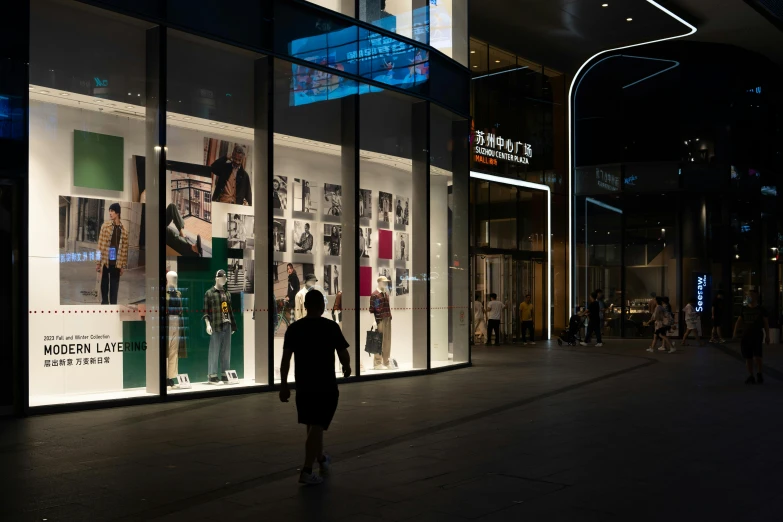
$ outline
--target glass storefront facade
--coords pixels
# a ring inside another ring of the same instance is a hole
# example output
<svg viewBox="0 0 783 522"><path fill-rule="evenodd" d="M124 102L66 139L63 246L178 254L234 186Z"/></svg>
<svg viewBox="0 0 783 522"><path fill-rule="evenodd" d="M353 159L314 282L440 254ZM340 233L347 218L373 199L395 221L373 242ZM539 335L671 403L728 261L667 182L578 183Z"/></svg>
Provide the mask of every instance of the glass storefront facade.
<svg viewBox="0 0 783 522"><path fill-rule="evenodd" d="M467 245L469 182L468 103L456 90L439 97L438 83L467 72L426 40L397 38L392 28L351 21L300 2L260 3L261 11L322 19L323 24L289 33L281 29L255 35L240 24L233 39L222 38L220 25L205 32L195 19L184 25L176 8L162 21L155 12L139 12L139 18L76 2L34 0L30 3L28 283L29 313L26 393L31 407L143 398L152 400L270 386L279 382L283 340L288 325L304 316L303 297L312 287L325 294L326 317L339 323L352 350L354 372L362 377L469 364L468 250ZM383 353L373 358L363 351L366 332L377 325L371 309L381 299L388 299L391 310ZM462 30L454 42L468 40ZM119 9L121 1L102 6Z"/></svg>
<svg viewBox="0 0 783 522"><path fill-rule="evenodd" d="M772 66L757 55L734 48L714 48L682 43L652 46L634 56L609 56L597 61L575 85L574 104L574 270L573 305L585 307L593 290L604 290L603 336L633 338L652 338L652 326L647 326L655 296L668 296L677 322L669 335L682 337L684 321L680 312L692 298L701 312L702 335L709 338L714 327L721 327L720 336L728 340L750 289L759 289L773 328L779 328L780 298L778 186L781 171L780 140L781 107L775 96L781 87ZM749 74L738 76L719 66L724 60L746 64ZM723 295L722 312L712 319L713 298Z"/></svg>
<svg viewBox="0 0 783 522"><path fill-rule="evenodd" d="M500 326L502 342L522 341L523 337L519 308L529 294L533 305L533 329L535 339L545 338L567 325L566 297L567 225L563 210L567 202L567 178L565 170L565 79L563 74L472 38L470 44L470 66L472 74L472 110L473 118L471 160L471 172L498 177L493 179L475 177L471 179L470 206L473 211L470 241L472 274L471 295L476 311L486 306L490 293L505 305ZM474 342L487 341L486 324L476 320L477 311L474 316Z"/></svg>

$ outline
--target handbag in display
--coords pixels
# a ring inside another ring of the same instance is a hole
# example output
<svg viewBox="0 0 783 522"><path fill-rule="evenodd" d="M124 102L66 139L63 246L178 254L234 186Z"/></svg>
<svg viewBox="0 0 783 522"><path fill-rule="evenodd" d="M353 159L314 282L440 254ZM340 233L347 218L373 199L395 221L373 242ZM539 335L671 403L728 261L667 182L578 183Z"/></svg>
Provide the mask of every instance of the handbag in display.
<svg viewBox="0 0 783 522"><path fill-rule="evenodd" d="M373 355L377 355L382 354L382 348L383 334L373 328L367 332L365 351L369 354Z"/></svg>

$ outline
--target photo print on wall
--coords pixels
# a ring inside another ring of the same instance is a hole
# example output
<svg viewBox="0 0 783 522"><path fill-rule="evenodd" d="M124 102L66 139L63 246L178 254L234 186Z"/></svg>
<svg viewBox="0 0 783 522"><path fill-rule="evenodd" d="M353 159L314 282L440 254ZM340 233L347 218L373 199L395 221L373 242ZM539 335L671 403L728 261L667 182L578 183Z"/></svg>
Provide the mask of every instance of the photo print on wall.
<svg viewBox="0 0 783 522"><path fill-rule="evenodd" d="M231 249L250 249L254 248L254 216L229 213L227 216L227 246Z"/></svg>
<svg viewBox="0 0 783 522"><path fill-rule="evenodd" d="M341 237L342 227L338 225L324 224L324 234L323 238L324 250L324 254L328 256L339 256L341 247Z"/></svg>
<svg viewBox="0 0 783 522"><path fill-rule="evenodd" d="M368 258L370 257L370 253L372 246L371 235L372 237L372 228L366 227L359 227L359 237L358 241L359 253L359 257Z"/></svg>
<svg viewBox="0 0 783 522"><path fill-rule="evenodd" d="M409 205L409 198L397 195L395 198L395 224L409 226L409 216L410 212Z"/></svg>
<svg viewBox="0 0 783 522"><path fill-rule="evenodd" d="M177 162L167 162L171 183L171 202L167 205L164 223L168 256L212 257L212 241L211 186L209 168L204 166Z"/></svg>
<svg viewBox="0 0 783 522"><path fill-rule="evenodd" d="M288 177L277 175L273 177L272 184L272 208L275 210L284 211L287 209L288 199Z"/></svg>
<svg viewBox="0 0 783 522"><path fill-rule="evenodd" d="M327 264L324 267L323 287L327 294L328 295L336 295L339 290L340 292L339 281L339 277L340 265L331 265Z"/></svg>
<svg viewBox="0 0 783 522"><path fill-rule="evenodd" d="M341 186L333 184L324 184L324 215L333 216L337 217L342 215L342 209Z"/></svg>
<svg viewBox="0 0 783 522"><path fill-rule="evenodd" d="M311 182L300 178L294 178L294 203L293 210L297 212L310 213L315 213L316 209L315 202L312 197L311 190Z"/></svg>
<svg viewBox="0 0 783 522"><path fill-rule="evenodd" d="M209 166L212 180L212 201L222 203L235 204L248 206L252 205L252 184L250 163L251 159L249 146L241 143L213 138L204 137L204 165Z"/></svg>
<svg viewBox="0 0 783 522"><path fill-rule="evenodd" d="M304 278L306 274L314 273L315 268L314 264L304 263L278 263L276 266L276 278L273 277L274 282L273 289L276 311L273 322L275 337L284 337L285 331L294 319L295 294L305 285ZM292 274L288 273L289 264L292 269Z"/></svg>
<svg viewBox="0 0 783 522"><path fill-rule="evenodd" d="M314 239L311 230L311 226L310 222L295 219L293 229L293 235L294 253L307 254L312 254L312 250L314 245Z"/></svg>
<svg viewBox="0 0 783 522"><path fill-rule="evenodd" d="M286 232L286 219L280 218L276 218L273 220L272 243L273 252L279 252L283 253L287 252Z"/></svg>
<svg viewBox="0 0 783 522"><path fill-rule="evenodd" d="M410 252L409 233L397 233L396 237L395 246L395 260L400 261L408 261Z"/></svg>
<svg viewBox="0 0 783 522"><path fill-rule="evenodd" d="M141 233L142 203L67 196L59 196L59 247L60 305L80 305L113 304L125 305L144 303L145 297L144 243Z"/></svg>
<svg viewBox="0 0 783 522"><path fill-rule="evenodd" d="M401 269L397 268L396 271L396 278L395 282L396 296L401 296L409 294L409 269Z"/></svg>
<svg viewBox="0 0 783 522"><path fill-rule="evenodd" d="M359 218L369 220L372 216L372 190L360 189L359 194Z"/></svg>
<svg viewBox="0 0 783 522"><path fill-rule="evenodd" d="M391 283L393 280L392 273L390 268L382 267L378 269L378 277L382 277L380 276L386 277Z"/></svg>
<svg viewBox="0 0 783 522"><path fill-rule="evenodd" d="M392 211L392 202L393 198L391 193L383 192L379 192L378 221L385 223L390 223Z"/></svg>
<svg viewBox="0 0 783 522"><path fill-rule="evenodd" d="M243 258L228 258L227 275L227 288L230 293L238 293L242 292L252 294L254 286L254 269L253 250L247 249L243 251Z"/></svg>

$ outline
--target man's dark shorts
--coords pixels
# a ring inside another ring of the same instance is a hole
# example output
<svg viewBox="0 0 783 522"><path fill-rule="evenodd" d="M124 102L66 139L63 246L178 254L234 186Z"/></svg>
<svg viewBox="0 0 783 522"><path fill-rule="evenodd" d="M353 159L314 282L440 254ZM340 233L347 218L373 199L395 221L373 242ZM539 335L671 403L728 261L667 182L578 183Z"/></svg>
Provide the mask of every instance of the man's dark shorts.
<svg viewBox="0 0 783 522"><path fill-rule="evenodd" d="M296 404L298 415L298 423L308 425L315 425L320 426L325 430L327 430L335 414L340 393L336 391L323 393L311 392L304 392L296 391Z"/></svg>
<svg viewBox="0 0 783 522"><path fill-rule="evenodd" d="M660 328L656 330L655 329L655 334L663 338L667 336L669 330L669 326L664 326Z"/></svg>
<svg viewBox="0 0 783 522"><path fill-rule="evenodd" d="M743 358L747 359L751 359L755 357L759 358L763 357L763 340L745 340L743 339L741 343L741 350Z"/></svg>

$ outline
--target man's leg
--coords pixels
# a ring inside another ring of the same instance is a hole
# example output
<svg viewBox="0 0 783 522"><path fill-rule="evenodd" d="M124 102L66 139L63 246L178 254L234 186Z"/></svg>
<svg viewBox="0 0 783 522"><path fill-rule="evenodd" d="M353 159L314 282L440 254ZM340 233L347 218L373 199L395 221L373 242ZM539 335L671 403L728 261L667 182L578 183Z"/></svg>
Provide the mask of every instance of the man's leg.
<svg viewBox="0 0 783 522"><path fill-rule="evenodd" d="M599 324L595 329L596 341L597 344L602 344L602 337L600 323Z"/></svg>
<svg viewBox="0 0 783 522"><path fill-rule="evenodd" d="M119 282L120 282L120 272L119 268L114 267L109 269L110 279L110 303L116 306L117 302Z"/></svg>
<svg viewBox="0 0 783 522"><path fill-rule="evenodd" d="M584 342L587 344L589 344L592 338L594 327L593 323L592 321L588 323Z"/></svg>
<svg viewBox="0 0 783 522"><path fill-rule="evenodd" d="M530 343L534 343L534 325L533 321L527 321L525 327L528 330L530 339Z"/></svg>
<svg viewBox="0 0 783 522"><path fill-rule="evenodd" d="M306 473L312 473L312 469L315 462L323 453L323 429L321 426L313 425L307 425L307 437L305 447L305 461L303 465L302 471Z"/></svg>
<svg viewBox="0 0 783 522"><path fill-rule="evenodd" d="M101 287L101 305L109 305L109 275L107 266L102 266Z"/></svg>
<svg viewBox="0 0 783 522"><path fill-rule="evenodd" d="M170 247L182 256L198 257L198 253L193 250L193 245L187 241L187 239L179 235L168 226L165 228L166 234L166 245Z"/></svg>
<svg viewBox="0 0 783 522"><path fill-rule="evenodd" d="M756 363L757 369L757 379L756 379L759 384L763 383L763 360L761 356L754 356L754 359Z"/></svg>

